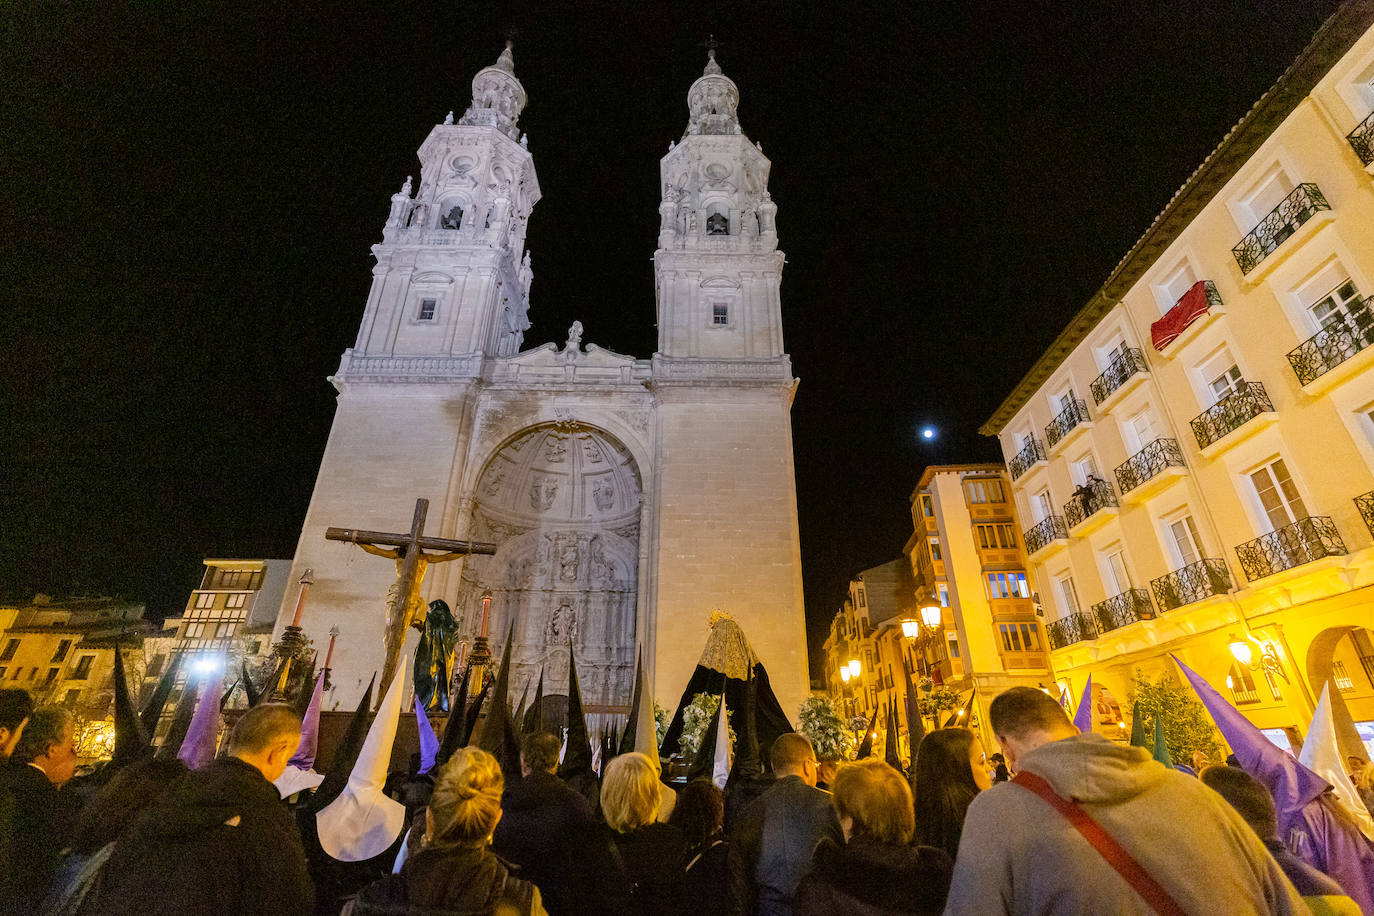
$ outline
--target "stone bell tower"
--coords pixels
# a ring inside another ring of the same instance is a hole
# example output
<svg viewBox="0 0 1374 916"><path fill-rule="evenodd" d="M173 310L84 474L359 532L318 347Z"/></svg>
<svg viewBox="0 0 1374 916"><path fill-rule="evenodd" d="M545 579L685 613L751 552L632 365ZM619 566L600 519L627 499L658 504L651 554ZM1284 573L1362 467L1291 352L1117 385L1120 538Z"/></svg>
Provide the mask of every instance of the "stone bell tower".
<svg viewBox="0 0 1374 916"><path fill-rule="evenodd" d="M659 473L658 503L656 680L679 685L690 676L706 615L715 607L733 613L765 666L784 711L793 718L808 691L806 648L790 413L796 383L784 348L779 290L784 255L778 250L775 207L767 188L770 162L742 132L736 112L740 97L737 85L723 74L712 49L704 72L688 92L689 120L684 134L660 161L660 228L654 257L659 347L653 358L653 385L656 394Z"/></svg>
<svg viewBox="0 0 1374 916"><path fill-rule="evenodd" d="M472 81L472 104L455 124L451 115L432 130L418 151L421 181L413 197L410 177L392 200L381 243L374 246L374 280L352 357L445 356L493 357L518 353L526 330L532 269L524 247L529 215L541 195L533 163L516 122L526 102L526 92L515 75L510 43L494 64L479 71Z"/></svg>

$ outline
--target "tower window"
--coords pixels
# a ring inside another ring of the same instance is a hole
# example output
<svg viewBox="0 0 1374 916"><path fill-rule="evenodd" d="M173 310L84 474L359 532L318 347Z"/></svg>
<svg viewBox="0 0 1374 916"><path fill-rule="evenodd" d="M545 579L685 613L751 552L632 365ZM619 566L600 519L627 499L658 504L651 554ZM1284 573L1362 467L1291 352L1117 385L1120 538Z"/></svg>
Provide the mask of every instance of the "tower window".
<svg viewBox="0 0 1374 916"><path fill-rule="evenodd" d="M712 326L728 326L729 322L729 307L727 303L714 303L712 307Z"/></svg>
<svg viewBox="0 0 1374 916"><path fill-rule="evenodd" d="M437 300L432 298L426 298L421 300L418 316L418 320L425 321L430 321L434 319L437 305Z"/></svg>
<svg viewBox="0 0 1374 916"><path fill-rule="evenodd" d="M441 215L440 220L440 228L450 230L456 230L461 228L463 213L464 212L460 206L455 205L445 214Z"/></svg>
<svg viewBox="0 0 1374 916"><path fill-rule="evenodd" d="M729 235L729 221L726 215L717 212L709 215L706 221L706 229L708 235Z"/></svg>

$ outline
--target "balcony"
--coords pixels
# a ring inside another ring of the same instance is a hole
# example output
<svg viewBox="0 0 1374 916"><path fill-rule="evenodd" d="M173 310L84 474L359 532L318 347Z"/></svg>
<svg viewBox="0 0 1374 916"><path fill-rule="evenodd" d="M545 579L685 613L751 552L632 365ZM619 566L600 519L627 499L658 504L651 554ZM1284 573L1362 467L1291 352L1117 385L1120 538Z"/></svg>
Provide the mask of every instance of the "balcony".
<svg viewBox="0 0 1374 916"><path fill-rule="evenodd" d="M1191 426L1200 449L1206 449L1262 414L1274 415L1274 407L1263 385L1253 381L1240 381L1233 393L1223 398L1191 421Z"/></svg>
<svg viewBox="0 0 1374 916"><path fill-rule="evenodd" d="M1251 230L1232 250L1242 273L1247 275L1318 212L1331 208L1315 183L1303 183L1298 186Z"/></svg>
<svg viewBox="0 0 1374 916"><path fill-rule="evenodd" d="M1058 649L1075 643L1093 639L1098 635L1095 625L1090 615L1078 612L1045 624L1048 641L1052 649Z"/></svg>
<svg viewBox="0 0 1374 916"><path fill-rule="evenodd" d="M1374 113L1372 113L1347 135L1347 139L1362 164L1367 167L1374 165Z"/></svg>
<svg viewBox="0 0 1374 916"><path fill-rule="evenodd" d="M1224 303L1214 283L1210 280L1200 281L1191 288L1157 321L1151 324L1151 340L1155 349L1167 357L1177 353L1179 349L1197 336L1205 327L1209 326L1213 317L1225 313ZM1166 353L1166 348L1173 348L1172 353Z"/></svg>
<svg viewBox="0 0 1374 916"><path fill-rule="evenodd" d="M1081 399L1074 398L1045 428L1048 446L1052 449L1062 444L1067 444L1077 432L1091 427L1092 423L1085 404Z"/></svg>
<svg viewBox="0 0 1374 916"><path fill-rule="evenodd" d="M1144 589L1132 589L1107 599L1092 606L1092 613L1100 635L1141 620L1152 619L1157 616L1148 591Z"/></svg>
<svg viewBox="0 0 1374 916"><path fill-rule="evenodd" d="M1347 550L1330 517L1307 517L1236 547L1236 552L1242 568L1250 582L1326 557L1346 555Z"/></svg>
<svg viewBox="0 0 1374 916"><path fill-rule="evenodd" d="M1064 514L1068 529L1072 533L1081 535L1102 525L1118 514L1119 503L1111 484L1103 480L1094 479L1089 483L1081 486L1076 490L1072 499L1064 505ZM1081 526L1084 531L1077 531Z"/></svg>
<svg viewBox="0 0 1374 916"><path fill-rule="evenodd" d="M1286 355L1301 385L1307 386L1374 344L1374 295L1355 304L1316 334Z"/></svg>
<svg viewBox="0 0 1374 916"><path fill-rule="evenodd" d="M1095 402L1099 407L1115 395L1123 395L1141 381L1148 370L1141 348L1126 348L1115 354L1107 368L1089 386Z"/></svg>
<svg viewBox="0 0 1374 916"><path fill-rule="evenodd" d="M1068 535L1065 520L1062 516L1052 515L1024 532L1023 539L1028 557L1052 545L1064 546L1067 542Z"/></svg>
<svg viewBox="0 0 1374 916"><path fill-rule="evenodd" d="M1047 461L1047 454L1043 443L1032 436L1021 450L1008 463L1008 470L1012 480L1014 481L1032 468Z"/></svg>
<svg viewBox="0 0 1374 916"><path fill-rule="evenodd" d="M1374 535L1374 490L1353 498L1362 519L1370 533Z"/></svg>
<svg viewBox="0 0 1374 916"><path fill-rule="evenodd" d="M1163 488L1186 472L1186 466L1177 440L1170 438L1158 438L1147 445L1114 470L1119 490L1123 499L1139 500Z"/></svg>
<svg viewBox="0 0 1374 916"><path fill-rule="evenodd" d="M1213 596L1226 594L1232 589L1232 583L1227 566L1222 559L1207 558L1173 571L1151 581L1151 588L1156 602L1162 611L1168 611L1200 601Z"/></svg>

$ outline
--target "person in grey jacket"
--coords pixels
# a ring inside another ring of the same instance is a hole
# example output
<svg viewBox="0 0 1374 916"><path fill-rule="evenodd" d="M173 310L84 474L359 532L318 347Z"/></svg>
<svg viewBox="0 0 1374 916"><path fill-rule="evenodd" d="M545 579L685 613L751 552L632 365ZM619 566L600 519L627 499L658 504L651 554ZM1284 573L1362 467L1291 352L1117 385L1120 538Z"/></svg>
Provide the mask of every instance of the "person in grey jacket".
<svg viewBox="0 0 1374 916"><path fill-rule="evenodd" d="M989 708L990 725L1013 772L1029 772L1045 780L1057 795L1076 801L1187 913L1301 914L1308 912L1300 896L1255 834L1221 797L1199 782L1154 761L1147 750L1119 745L1093 734L1079 734L1056 701L1041 690L1017 686L997 696ZM1146 914L1155 912L1058 810L1015 780L986 789L969 805L945 914L1029 914L1078 913Z"/></svg>
<svg viewBox="0 0 1374 916"><path fill-rule="evenodd" d="M770 763L778 781L742 811L732 830L730 864L736 897L748 912L766 916L791 916L793 895L801 878L811 865L817 846L823 838L843 846L843 836L830 793L816 788L818 766L812 746L805 737L795 732L778 736L770 750Z"/></svg>

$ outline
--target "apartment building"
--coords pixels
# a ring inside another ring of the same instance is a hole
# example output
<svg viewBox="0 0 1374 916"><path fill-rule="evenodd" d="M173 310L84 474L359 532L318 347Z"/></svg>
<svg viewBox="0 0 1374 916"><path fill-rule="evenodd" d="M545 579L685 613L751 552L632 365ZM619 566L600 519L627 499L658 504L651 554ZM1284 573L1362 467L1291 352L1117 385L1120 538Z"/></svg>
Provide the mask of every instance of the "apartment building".
<svg viewBox="0 0 1374 916"><path fill-rule="evenodd" d="M102 721L112 713L114 651L117 644L124 650L127 675L134 690L143 666L143 640L153 627L143 619L145 609L143 604L109 597L55 598L41 594L26 602L0 605L0 688L18 687L28 690L38 704L55 703L68 707L82 720Z"/></svg>
<svg viewBox="0 0 1374 916"><path fill-rule="evenodd" d="M879 713L878 730L882 731L883 711L894 703L904 704L905 691L901 663L902 654L908 650L903 641L902 622L917 617L916 594L909 558L904 556L858 573L849 583L848 594L841 609L834 617L824 645L826 691L838 702L847 717L870 718L876 709ZM903 719L900 734L905 735L905 723Z"/></svg>
<svg viewBox="0 0 1374 916"><path fill-rule="evenodd" d="M1124 701L1137 670L1151 677L1171 671L1170 652L1197 669L1281 744L1298 744L1324 684L1330 679L1366 740L1374 736L1374 325L1374 11L1368 3L1347 3L1325 24L1301 56L1198 168L1101 287L982 428L1000 440L1020 514L1031 579L1047 612L1053 668L1075 698L1088 677Z"/></svg>
<svg viewBox="0 0 1374 916"><path fill-rule="evenodd" d="M1015 685L1049 688L1054 682L1044 630L1037 615L1007 470L998 464L927 466L910 497L914 533L907 546L921 607L939 606L940 616L937 628L921 619L911 646L916 670L928 673L933 686L946 686L960 693L964 704L972 696L970 726L980 730L987 747L995 746L986 724L986 705L1000 692Z"/></svg>

